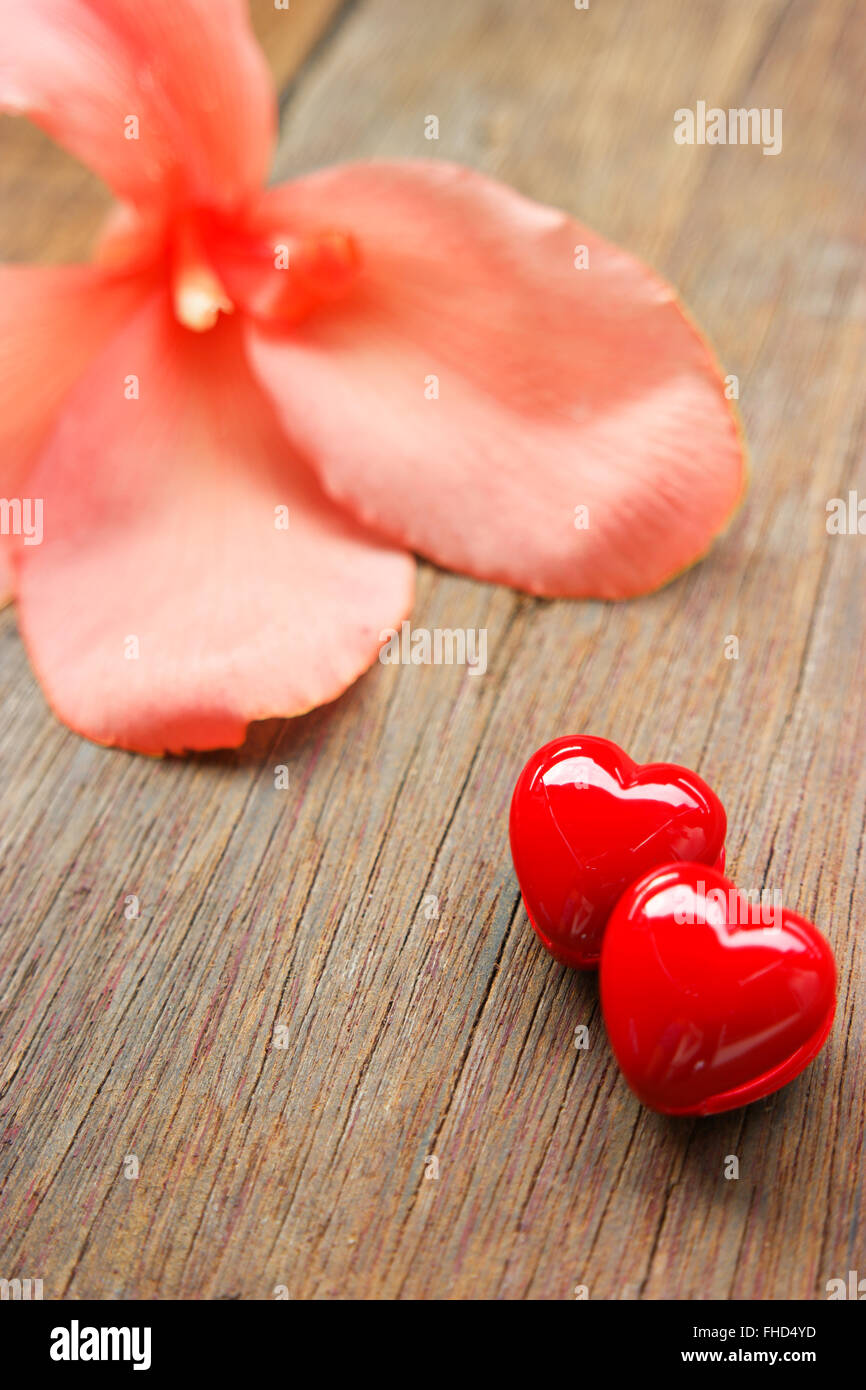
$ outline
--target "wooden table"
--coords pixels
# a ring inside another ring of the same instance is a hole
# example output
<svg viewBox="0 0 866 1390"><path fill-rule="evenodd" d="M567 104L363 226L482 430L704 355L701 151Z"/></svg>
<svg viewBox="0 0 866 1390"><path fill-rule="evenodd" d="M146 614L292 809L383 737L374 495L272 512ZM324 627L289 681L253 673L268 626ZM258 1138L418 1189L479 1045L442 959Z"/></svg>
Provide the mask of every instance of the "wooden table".
<svg viewBox="0 0 866 1390"><path fill-rule="evenodd" d="M855 0L594 0L581 12L567 0L354 0L294 0L286 13L261 0L254 12L283 96L278 178L348 156L428 156L458 159L571 211L654 264L679 287L738 384L754 472L748 502L708 560L654 596L623 604L545 602L421 567L416 624L488 629L489 672L480 679L457 667L377 666L336 704L293 722L256 726L242 752L160 762L100 749L69 733L50 716L21 647L13 609L0 614L3 811L0 1276L43 1278L45 1297L271 1298L281 1284L292 1297L573 1298L579 1284L594 1298L824 1298L827 1279L866 1269L861 1173L864 1120L863 841L866 758L865 539L826 533L826 502L864 491L863 66L866 8ZM530 750L552 736L580 729L615 738L641 760L672 759L696 767L721 793L730 815L729 865L740 884L775 887L830 934L841 972L838 1019L828 1047L800 1079L773 1098L711 1120L673 1122L642 1109L620 1078L603 1035L595 979L556 966L529 931L510 865L505 826L512 783ZM24 125L2 122L2 255L6 260L83 257L107 202L95 180ZM676 145L672 113L696 104L783 108L784 150ZM428 114L440 117L439 143L424 139ZM589 1026L589 1050L573 1046L578 1025ZM727 1155L739 1157L739 1179L724 1178ZM123 915L129 894L142 904L137 920ZM274 786L279 764L289 767L288 791Z"/></svg>

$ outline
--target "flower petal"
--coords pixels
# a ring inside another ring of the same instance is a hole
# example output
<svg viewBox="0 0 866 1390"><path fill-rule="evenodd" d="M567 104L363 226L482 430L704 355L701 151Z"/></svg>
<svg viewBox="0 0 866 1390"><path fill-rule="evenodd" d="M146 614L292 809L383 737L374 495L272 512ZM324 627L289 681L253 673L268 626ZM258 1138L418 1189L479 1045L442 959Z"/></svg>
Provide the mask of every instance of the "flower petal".
<svg viewBox="0 0 866 1390"><path fill-rule="evenodd" d="M118 195L136 204L160 199L194 201L230 208L260 186L267 174L275 130L275 102L269 70L249 27L245 0L9 0L0 0L0 109L26 114L103 178Z"/></svg>
<svg viewBox="0 0 866 1390"><path fill-rule="evenodd" d="M28 473L68 391L94 356L150 291L146 280L124 278L87 266L48 267L0 265L0 495L7 502L32 505L37 499L29 488ZM0 593L8 587L9 572L4 552L21 541L6 525L7 534L0 534Z"/></svg>
<svg viewBox="0 0 866 1390"><path fill-rule="evenodd" d="M249 360L275 403L287 437L310 457L328 491L383 534L450 568L544 594L627 597L656 587L702 555L735 509L744 485L743 451L717 366L668 286L645 266L561 212L535 204L479 174L438 162L372 163L330 169L266 193L257 215L263 229L302 239L323 227L339 228L358 244L362 269L343 300L314 312L288 333L259 321L248 324Z"/></svg>
<svg viewBox="0 0 866 1390"><path fill-rule="evenodd" d="M0 610L10 603L13 597L13 591L12 586L13 582L11 568L7 555L0 550Z"/></svg>
<svg viewBox="0 0 866 1390"><path fill-rule="evenodd" d="M24 638L51 705L66 723L97 741L151 753L238 745L250 720L296 714L337 697L377 656L383 628L397 627L411 604L414 572L412 557L377 542L325 498L310 470L292 454L244 360L238 324L228 319L201 337L178 326L162 293L145 307L75 388L39 460L35 481L45 499L45 540L41 547L17 551L19 608ZM140 399L127 399L123 385L129 373L140 380Z"/></svg>

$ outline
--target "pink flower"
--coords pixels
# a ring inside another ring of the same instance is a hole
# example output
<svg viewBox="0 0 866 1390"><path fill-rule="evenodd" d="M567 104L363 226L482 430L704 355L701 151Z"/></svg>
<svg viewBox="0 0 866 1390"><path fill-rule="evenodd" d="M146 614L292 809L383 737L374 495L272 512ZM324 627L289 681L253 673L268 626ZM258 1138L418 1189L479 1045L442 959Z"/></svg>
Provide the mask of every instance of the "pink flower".
<svg viewBox="0 0 866 1390"><path fill-rule="evenodd" d="M239 745L251 720L296 714L335 698L376 659L384 630L398 627L412 605L415 551L443 566L545 595L627 597L656 587L701 555L734 509L743 487L743 454L716 364L668 287L644 266L560 212L534 204L483 176L439 161L367 162L339 167L266 190L277 111L270 79L239 0L0 0L0 107L27 114L105 179L120 201L91 266L0 267L0 494L43 505L44 537L3 536L0 560L10 579L30 657L53 709L66 724L97 741L152 753Z"/></svg>

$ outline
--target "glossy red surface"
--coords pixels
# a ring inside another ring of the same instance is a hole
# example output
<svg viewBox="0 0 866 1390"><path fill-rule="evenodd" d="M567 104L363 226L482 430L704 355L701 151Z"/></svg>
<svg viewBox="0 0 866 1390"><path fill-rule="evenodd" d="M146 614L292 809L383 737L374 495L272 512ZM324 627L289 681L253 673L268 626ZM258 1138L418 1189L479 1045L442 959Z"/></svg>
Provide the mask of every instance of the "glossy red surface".
<svg viewBox="0 0 866 1390"><path fill-rule="evenodd" d="M644 1104L669 1114L713 1114L768 1096L797 1076L819 1052L830 1030L835 1010L835 966L829 944L808 920L781 907L760 906L741 894L721 873L704 865L678 863L653 871L625 893L611 916L605 936L600 973L602 1011L611 1044L627 1081Z"/></svg>
<svg viewBox="0 0 866 1390"><path fill-rule="evenodd" d="M675 860L693 860L723 867L726 818L721 802L697 774L672 764L638 765L610 740L587 736L569 736L548 743L532 756L518 779L511 803L510 834L512 857L530 922L546 947L562 964L593 969L599 961L602 936L610 913L627 886L656 866Z"/></svg>

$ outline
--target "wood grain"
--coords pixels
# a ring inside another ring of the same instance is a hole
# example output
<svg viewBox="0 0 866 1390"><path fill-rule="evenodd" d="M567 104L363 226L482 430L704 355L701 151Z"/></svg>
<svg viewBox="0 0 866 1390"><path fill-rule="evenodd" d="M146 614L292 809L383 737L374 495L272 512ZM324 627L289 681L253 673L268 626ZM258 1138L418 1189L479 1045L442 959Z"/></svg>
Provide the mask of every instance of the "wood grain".
<svg viewBox="0 0 866 1390"><path fill-rule="evenodd" d="M866 486L864 467L863 135L861 77L866 11L851 0L671 0L515 6L504 0L360 0L345 6L294 0L288 13L261 2L254 12L284 96L278 177L333 160L375 154L457 158L570 210L652 262L680 288L738 382L754 472L748 503L708 560L655 596L622 605L538 601L422 566L414 620L425 627L487 628L490 670L479 679L456 667L376 667L335 705L288 724L257 725L240 753L157 762L97 749L58 726L44 707L9 610L0 616L3 827L0 875L2 1058L0 1113L0 1276L43 1277L46 1297L269 1298L280 1284L295 1298L572 1298L579 1283L595 1298L822 1298L827 1280L866 1266L861 1160L864 1133L863 832L866 803L864 538L826 534L826 500ZM509 862L505 827L511 786L526 756L544 739L580 728L617 739L641 760L673 758L701 770L725 799L731 827L729 866L740 884L772 887L828 931L840 966L839 1016L829 1046L799 1080L771 1099L713 1120L672 1122L641 1109L619 1077L602 1033L595 981L554 965L529 932ZM93 181L39 137L3 122L1 252L7 260L82 256L105 206ZM672 141L673 111L696 103L784 108L784 151L775 158L754 147L680 147ZM573 1048L576 1025L590 1026L590 1050ZM440 117L439 142L424 140L426 115ZM740 1157L739 1181L723 1179L726 1155ZM123 917L128 894L142 903L138 920ZM739 637L739 659L725 660L725 637ZM126 1155L140 1160L138 1179L123 1176ZM288 791L274 786L280 764L289 767Z"/></svg>

